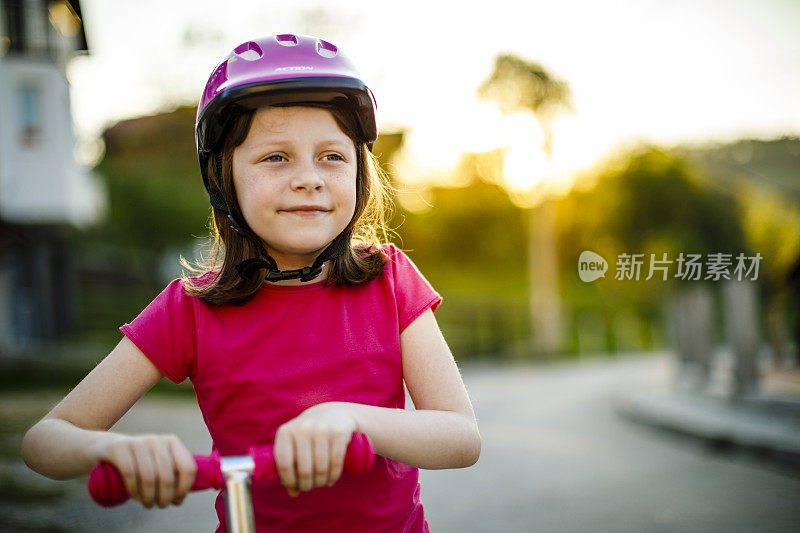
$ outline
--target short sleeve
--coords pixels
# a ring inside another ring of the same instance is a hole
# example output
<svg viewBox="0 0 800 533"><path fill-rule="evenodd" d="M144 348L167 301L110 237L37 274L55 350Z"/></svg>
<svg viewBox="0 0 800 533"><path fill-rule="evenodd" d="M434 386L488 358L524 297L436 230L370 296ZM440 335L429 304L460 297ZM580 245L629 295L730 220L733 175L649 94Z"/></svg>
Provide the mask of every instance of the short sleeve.
<svg viewBox="0 0 800 533"><path fill-rule="evenodd" d="M425 311L429 308L435 311L443 299L433 288L406 254L392 244L388 244L386 250L388 254L394 280L395 295L397 306L399 323L401 332Z"/></svg>
<svg viewBox="0 0 800 533"><path fill-rule="evenodd" d="M168 379L176 383L181 383L188 377L195 374L196 346L195 307L197 300L184 292L181 280L175 280L168 285L134 320L120 327L120 331L133 342Z"/></svg>

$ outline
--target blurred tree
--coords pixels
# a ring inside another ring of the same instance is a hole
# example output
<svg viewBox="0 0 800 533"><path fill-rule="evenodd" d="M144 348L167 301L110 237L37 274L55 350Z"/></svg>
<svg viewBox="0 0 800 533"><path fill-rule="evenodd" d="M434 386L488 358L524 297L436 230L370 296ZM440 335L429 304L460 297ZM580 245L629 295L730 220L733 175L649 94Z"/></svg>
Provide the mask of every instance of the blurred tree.
<svg viewBox="0 0 800 533"><path fill-rule="evenodd" d="M795 348L793 365L800 367L800 305L797 304L800 302L800 255L798 255L794 264L787 276L787 300L793 301L794 305L789 307L788 312L788 321L790 330L789 334L793 340Z"/></svg>
<svg viewBox="0 0 800 533"><path fill-rule="evenodd" d="M772 191L789 200L800 203L800 181L797 177L800 166L800 138L784 136L776 139L767 140L745 139L726 144L716 143L679 147L676 151L689 161L701 167L710 180L726 188L733 188L739 186L754 186L761 190Z"/></svg>
<svg viewBox="0 0 800 533"><path fill-rule="evenodd" d="M740 199L743 209L743 219L747 240L753 250L759 253L763 258L759 274L762 285L767 317L767 335L772 347L775 363L780 367L787 359L788 326L786 318L790 307L794 307L793 312L798 313L798 300L792 300L790 284L793 272L800 257L800 203L789 196L750 185L741 188Z"/></svg>
<svg viewBox="0 0 800 533"><path fill-rule="evenodd" d="M723 190L712 188L698 175L698 171L671 154L654 147L644 147L627 156L623 167L604 176L601 187L609 187L617 192L607 207L611 214L609 232L624 240L620 243L630 250L643 250L653 243L667 244L671 247L666 252L692 251L697 253L738 252L744 249L744 242L740 207L735 196Z"/></svg>
<svg viewBox="0 0 800 533"><path fill-rule="evenodd" d="M403 242L414 248L414 258L425 265L425 272L441 289L472 293L501 290L512 285L518 288L524 277L525 242L523 212L512 203L504 189L499 184L502 168L502 151L495 150L487 153L465 153L455 171L458 187L432 187L428 196L433 208L421 214L400 211L405 220L397 230Z"/></svg>
<svg viewBox="0 0 800 533"><path fill-rule="evenodd" d="M572 190L558 205L559 242L564 242L558 259L565 272L573 272L581 250L593 250L610 260L621 253L655 254L658 260L664 252L673 260L680 252L703 254L748 252L742 220L742 211L739 199L733 194L707 185L695 171L680 159L656 147L642 147L624 154L598 170L592 188ZM643 305L657 301L654 295L661 294L680 281L669 275L667 283L659 282L646 287L642 284L612 284L613 272L609 271L605 282L590 286L618 291ZM641 287L640 293L632 287Z"/></svg>
<svg viewBox="0 0 800 533"><path fill-rule="evenodd" d="M543 132L543 151L548 157L552 155L552 141L553 137L552 122L561 112L574 110L571 103L571 93L568 83L558 79L538 63L527 61L512 54L503 54L496 58L493 72L488 79L484 81L478 90L479 96L496 101L504 113L513 113L521 111L529 111L533 113L540 124Z"/></svg>
<svg viewBox="0 0 800 533"><path fill-rule="evenodd" d="M596 170L592 187L577 187L560 202L558 208L560 259L569 299L576 307L574 314L588 313L603 314L613 333L617 328L612 324L625 314L636 316L639 322L640 346L651 347L653 326L660 326L667 301L675 303L672 312L688 313L706 309L707 313L688 323L679 316L672 315L673 323L686 325L693 332L677 331L678 338L691 338L685 345L705 369L712 339L711 314L713 293L707 281L684 281L676 279L678 254L700 254L704 264L708 254L749 252L742 225L740 202L734 194L708 184L703 176L679 157L654 147L645 146L623 154ZM591 250L603 256L610 264L605 279L592 283L581 283L574 271L582 250ZM633 279L616 279L615 262L623 254L643 254L640 276ZM668 260L666 277L656 269L649 281L651 261L664 260ZM708 321L707 327L697 326Z"/></svg>
<svg viewBox="0 0 800 533"><path fill-rule="evenodd" d="M572 109L570 89L567 82L557 79L540 64L527 61L512 54L503 54L496 58L492 74L478 89L478 95L498 102L503 113L532 112L539 123L543 133L543 151L549 162L552 156L553 120L561 112ZM556 251L554 209L552 200L546 198L530 215L529 276L531 330L535 350L546 356L562 352L561 309Z"/></svg>
<svg viewBox="0 0 800 533"><path fill-rule="evenodd" d="M681 152L692 162L703 169L713 184L735 192L743 208L744 224L747 240L752 249L764 257L759 278L767 314L767 332L776 364L780 365L787 355L787 320L795 320L800 324L800 299L792 297L787 280L793 279L790 274L800 255L800 187L797 175L800 167L800 138L786 136L769 140L744 139L728 144L717 143L681 148Z"/></svg>
<svg viewBox="0 0 800 533"><path fill-rule="evenodd" d="M488 355L495 357L515 353L514 344L527 338L528 330L524 317L525 299L518 296L524 293L526 274L525 264L526 248L525 213L512 203L507 193L498 183L502 178L502 150L496 150L486 153L465 153L450 180L459 186L432 186L425 195L432 208L421 212L408 211L400 205L397 211L399 245L408 251L425 275L448 302L436 314L456 357Z"/></svg>
<svg viewBox="0 0 800 533"><path fill-rule="evenodd" d="M156 284L161 284L159 270L164 253L170 250L176 251L191 242L193 236L206 236L210 208L200 177L194 140L194 126L195 108L181 107L172 112L150 117L144 117L121 122L104 132L106 155L96 169L105 181L109 196L108 220L96 231L95 238L124 249L132 260L130 265L139 265L144 275Z"/></svg>

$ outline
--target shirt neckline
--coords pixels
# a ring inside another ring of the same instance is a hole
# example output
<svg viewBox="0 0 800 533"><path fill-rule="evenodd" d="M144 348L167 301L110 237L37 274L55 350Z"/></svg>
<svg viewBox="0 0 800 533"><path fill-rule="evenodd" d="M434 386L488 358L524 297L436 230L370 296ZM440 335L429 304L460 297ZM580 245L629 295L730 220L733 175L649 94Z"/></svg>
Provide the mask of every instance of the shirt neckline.
<svg viewBox="0 0 800 533"><path fill-rule="evenodd" d="M278 285L266 283L263 283L260 290L262 291L275 292L304 292L325 289L328 285L327 280L323 280L315 282L299 285Z"/></svg>

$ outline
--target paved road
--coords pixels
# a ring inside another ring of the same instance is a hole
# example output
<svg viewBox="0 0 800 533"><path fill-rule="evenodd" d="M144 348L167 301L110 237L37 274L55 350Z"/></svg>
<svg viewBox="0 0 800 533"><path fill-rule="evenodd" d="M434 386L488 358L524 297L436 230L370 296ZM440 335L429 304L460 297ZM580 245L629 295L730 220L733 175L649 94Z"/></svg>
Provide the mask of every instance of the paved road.
<svg viewBox="0 0 800 533"><path fill-rule="evenodd" d="M627 394L666 387L672 378L671 358L622 358L536 368L469 368L463 373L476 409L484 445L479 463L464 471L421 471L422 496L427 505L431 531L572 533L577 532L796 532L800 517L800 479L747 460L714 454L696 444L628 423L615 414L614 405Z"/></svg>
<svg viewBox="0 0 800 533"><path fill-rule="evenodd" d="M421 471L422 497L432 532L535 532L539 533L610 532L795 532L800 521L800 478L750 459L716 454L694 443L631 424L616 415L613 405L628 393L665 387L670 380L670 359L664 356L585 361L541 367L464 365L463 374L478 417L484 445L479 463L468 470ZM216 524L211 493L191 495L180 508L145 511L134 502L113 510L100 510L92 506L80 482L64 520L77 531L163 532L211 532ZM170 431L178 433L195 453L207 453L211 446L199 413L192 402L144 398L122 419L116 429L123 431Z"/></svg>

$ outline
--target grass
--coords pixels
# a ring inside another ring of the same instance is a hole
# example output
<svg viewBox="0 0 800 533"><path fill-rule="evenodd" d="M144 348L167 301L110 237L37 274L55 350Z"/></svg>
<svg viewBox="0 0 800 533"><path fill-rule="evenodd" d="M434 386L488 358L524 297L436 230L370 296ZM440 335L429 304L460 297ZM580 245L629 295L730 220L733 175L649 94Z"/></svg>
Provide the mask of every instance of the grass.
<svg viewBox="0 0 800 533"><path fill-rule="evenodd" d="M10 520L6 517L0 516L0 531L23 533L71 533L72 530L58 525L49 523L39 524L25 524Z"/></svg>
<svg viewBox="0 0 800 533"><path fill-rule="evenodd" d="M22 463L20 447L23 434L32 425L46 412L57 397L57 393L53 391L43 391L39 394L8 392L6 388L0 397L0 502L7 508L27 509L39 506L50 506L61 502L67 497L67 491L63 486L56 484L45 484L34 482L25 475L20 476L16 468L8 468L16 463ZM0 531L8 531L38 533L48 532L55 533L65 533L71 530L52 523L36 523L27 519L21 522L3 511L0 506Z"/></svg>
<svg viewBox="0 0 800 533"><path fill-rule="evenodd" d="M81 354L73 353L73 349L60 349L56 347L52 349L45 348L13 357L0 357L0 387L4 391L40 391L44 394L54 395L59 398L64 396L84 378L105 355L101 350L81 350ZM178 386L163 378L150 392L160 395L194 396L193 386L188 380ZM90 359L84 354L88 352L100 354L96 360Z"/></svg>
<svg viewBox="0 0 800 533"><path fill-rule="evenodd" d="M62 499L66 496L66 491L61 487L57 485L40 486L36 484L27 483L8 473L2 473L0 476L0 500L6 503L11 503L17 505L26 505L49 504L54 503Z"/></svg>

